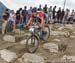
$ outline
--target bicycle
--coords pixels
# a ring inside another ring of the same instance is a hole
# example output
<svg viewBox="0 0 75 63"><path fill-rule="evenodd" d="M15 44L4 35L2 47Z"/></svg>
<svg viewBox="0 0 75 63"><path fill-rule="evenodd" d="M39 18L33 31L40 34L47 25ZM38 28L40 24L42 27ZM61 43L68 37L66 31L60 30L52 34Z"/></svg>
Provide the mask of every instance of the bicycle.
<svg viewBox="0 0 75 63"><path fill-rule="evenodd" d="M26 42L26 50L30 53L35 53L37 50L39 46L39 43L41 39L44 40L42 39L48 40L50 36L50 29L48 25L45 25L46 30L47 34L45 36L41 36L42 32L42 29L37 26L33 26L29 28L29 30L31 34L31 37L30 35Z"/></svg>

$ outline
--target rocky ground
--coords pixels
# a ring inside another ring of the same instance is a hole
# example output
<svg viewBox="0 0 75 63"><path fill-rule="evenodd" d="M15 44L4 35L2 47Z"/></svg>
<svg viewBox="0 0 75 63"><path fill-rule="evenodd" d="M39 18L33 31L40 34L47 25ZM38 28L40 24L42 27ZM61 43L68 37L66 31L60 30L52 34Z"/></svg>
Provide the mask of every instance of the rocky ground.
<svg viewBox="0 0 75 63"><path fill-rule="evenodd" d="M51 30L50 33L51 34L49 40L49 42L47 42L41 41L38 49L36 52L36 53L31 54L26 51L26 45L25 47L26 43L26 39L28 35L31 35L28 33L23 32L25 31L15 30L17 31L13 34L9 34L3 35L0 34L0 63L75 63L75 49L74 51L75 47L75 26L71 24L67 24L69 25L65 24L66 25L61 24L52 24L50 25L49 25ZM61 51L62 45L66 46L64 49L64 51Z"/></svg>

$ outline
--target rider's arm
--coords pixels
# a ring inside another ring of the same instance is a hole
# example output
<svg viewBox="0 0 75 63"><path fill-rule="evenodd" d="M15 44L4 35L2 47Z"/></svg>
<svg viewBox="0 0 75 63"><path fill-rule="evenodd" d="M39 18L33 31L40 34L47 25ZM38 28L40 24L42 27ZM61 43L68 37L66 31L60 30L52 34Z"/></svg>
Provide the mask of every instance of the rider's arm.
<svg viewBox="0 0 75 63"><path fill-rule="evenodd" d="M28 22L27 25L28 26L32 26L32 17L31 17Z"/></svg>

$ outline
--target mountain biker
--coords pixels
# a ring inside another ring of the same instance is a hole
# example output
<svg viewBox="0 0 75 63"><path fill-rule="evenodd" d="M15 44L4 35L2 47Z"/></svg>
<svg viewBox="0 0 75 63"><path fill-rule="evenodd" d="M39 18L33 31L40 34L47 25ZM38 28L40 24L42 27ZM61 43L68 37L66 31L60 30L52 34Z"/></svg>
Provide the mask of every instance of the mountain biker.
<svg viewBox="0 0 75 63"><path fill-rule="evenodd" d="M44 15L45 15L43 11L39 9L37 10L35 7L32 11L32 14L27 24L27 26L32 26L33 25L32 22L33 18L37 18L38 21L37 24L39 27L40 28L42 28L42 31L43 35L46 34L45 25Z"/></svg>

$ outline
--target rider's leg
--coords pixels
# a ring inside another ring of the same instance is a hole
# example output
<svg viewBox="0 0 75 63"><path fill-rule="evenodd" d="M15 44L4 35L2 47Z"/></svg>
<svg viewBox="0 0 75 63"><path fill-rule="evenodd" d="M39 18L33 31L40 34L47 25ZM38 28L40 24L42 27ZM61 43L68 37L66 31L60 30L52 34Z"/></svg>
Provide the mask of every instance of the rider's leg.
<svg viewBox="0 0 75 63"><path fill-rule="evenodd" d="M32 18L30 18L27 23L27 26L32 26Z"/></svg>
<svg viewBox="0 0 75 63"><path fill-rule="evenodd" d="M45 27L45 22L43 18L41 16L41 26L43 34L46 34L47 33Z"/></svg>

